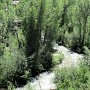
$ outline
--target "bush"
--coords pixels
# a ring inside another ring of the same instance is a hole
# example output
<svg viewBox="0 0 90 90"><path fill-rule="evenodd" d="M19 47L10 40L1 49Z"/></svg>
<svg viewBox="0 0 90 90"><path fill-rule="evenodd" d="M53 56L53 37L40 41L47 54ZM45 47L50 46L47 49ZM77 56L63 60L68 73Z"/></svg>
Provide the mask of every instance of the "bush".
<svg viewBox="0 0 90 90"><path fill-rule="evenodd" d="M58 52L57 52L53 54L52 55L52 61L53 65L57 65L61 63L62 63L63 58L64 60L64 55L62 53Z"/></svg>
<svg viewBox="0 0 90 90"><path fill-rule="evenodd" d="M31 70L31 73L33 77L44 71L49 70L52 66L52 57L51 52L46 48L48 47L44 47L44 48L39 50L38 53L35 53L28 58L28 68L32 69Z"/></svg>
<svg viewBox="0 0 90 90"><path fill-rule="evenodd" d="M87 75L87 70L85 68L81 67L79 68L71 68L65 69L67 68L59 69L55 69L55 81L57 88L57 90L87 90L88 87L87 82L88 84L88 79L89 79Z"/></svg>
<svg viewBox="0 0 90 90"><path fill-rule="evenodd" d="M44 70L47 70L51 68L52 66L52 57L51 53L47 47L46 47L41 51L40 56L41 54L41 62Z"/></svg>
<svg viewBox="0 0 90 90"><path fill-rule="evenodd" d="M90 50L85 46L84 45L84 50L85 56L83 60L83 65L88 67L90 71Z"/></svg>
<svg viewBox="0 0 90 90"><path fill-rule="evenodd" d="M27 67L27 61L24 54L18 51L16 53L15 51L11 54L13 55L9 58L11 59L6 59L5 57L1 60L0 61L0 88L5 87L3 88L7 88L10 82L16 86L18 86L19 84L19 86L24 83L26 82L27 78L21 77L25 74Z"/></svg>

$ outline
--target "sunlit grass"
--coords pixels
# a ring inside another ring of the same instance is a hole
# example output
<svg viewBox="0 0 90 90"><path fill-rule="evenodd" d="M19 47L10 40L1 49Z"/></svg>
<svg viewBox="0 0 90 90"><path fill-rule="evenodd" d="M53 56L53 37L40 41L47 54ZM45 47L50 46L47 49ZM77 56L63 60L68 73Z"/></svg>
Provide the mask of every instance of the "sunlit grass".
<svg viewBox="0 0 90 90"><path fill-rule="evenodd" d="M53 64L56 65L60 64L64 58L64 55L62 53L58 52L57 52L53 54L52 55Z"/></svg>

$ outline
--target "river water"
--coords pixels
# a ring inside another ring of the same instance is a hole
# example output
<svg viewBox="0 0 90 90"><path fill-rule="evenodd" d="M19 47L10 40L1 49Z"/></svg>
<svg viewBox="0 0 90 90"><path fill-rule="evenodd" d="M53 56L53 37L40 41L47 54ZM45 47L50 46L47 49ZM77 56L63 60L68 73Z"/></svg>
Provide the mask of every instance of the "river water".
<svg viewBox="0 0 90 90"><path fill-rule="evenodd" d="M42 73L38 76L37 77L32 79L32 81L28 83L25 87L21 88L17 88L16 90L30 90L29 86L33 88L33 90L56 90L56 86L53 82L53 81L55 77L55 76L54 72L46 72ZM58 52L62 52L64 55L64 59L61 64L57 65L61 68L66 67L77 66L79 62L79 59L83 57L83 55L70 51L70 50L63 46L59 46L58 44L54 43L54 49L58 50L56 51Z"/></svg>

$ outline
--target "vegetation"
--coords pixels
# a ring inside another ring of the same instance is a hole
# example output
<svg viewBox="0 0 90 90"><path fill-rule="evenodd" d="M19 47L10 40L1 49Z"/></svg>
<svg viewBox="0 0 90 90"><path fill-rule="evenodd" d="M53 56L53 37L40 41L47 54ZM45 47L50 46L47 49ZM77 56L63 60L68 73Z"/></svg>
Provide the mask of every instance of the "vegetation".
<svg viewBox="0 0 90 90"><path fill-rule="evenodd" d="M46 71L53 67L53 65L58 65L61 61L62 63L63 55L58 53L53 54L53 42L57 42L59 45L63 45L71 49L71 50L75 50L76 52L85 54L85 58L83 62L83 63L85 67L81 66L80 68L73 70L67 71L69 70L58 71L55 73L59 76L56 76L57 80L56 79L57 87L60 88L64 89L68 86L69 90L75 86L76 89L81 87L81 85L83 89L86 88L89 78L89 74L90 62L89 60L90 54L89 48L90 50L90 41L89 37L90 33L90 0L38 0L19 0L19 4L15 4L14 5L13 0L0 0L0 88L8 88L8 85L18 87L16 86L21 86L27 83L31 76L35 76L44 71ZM75 75L76 79L71 76L71 74ZM62 75L63 75L64 81L61 80ZM73 87L71 81L73 81ZM83 69L87 70L85 71L85 73ZM59 85L61 82L63 84ZM60 83L59 82L59 77L60 79ZM78 81L76 80L79 79Z"/></svg>
<svg viewBox="0 0 90 90"><path fill-rule="evenodd" d="M85 56L83 60L81 61L80 66L81 67L78 67L74 68L76 67L67 68L59 69L61 68L56 68L55 71L55 81L57 88L57 90L89 90L90 86L90 82L89 84L90 80L90 65L89 67L90 60L89 62L90 56L89 58L90 53L89 49L85 47L84 49L85 51Z"/></svg>
<svg viewBox="0 0 90 90"><path fill-rule="evenodd" d="M52 62L54 66L55 64L55 66L61 63L62 63L63 58L64 60L64 55L62 53L58 52L57 52L53 54L52 55Z"/></svg>

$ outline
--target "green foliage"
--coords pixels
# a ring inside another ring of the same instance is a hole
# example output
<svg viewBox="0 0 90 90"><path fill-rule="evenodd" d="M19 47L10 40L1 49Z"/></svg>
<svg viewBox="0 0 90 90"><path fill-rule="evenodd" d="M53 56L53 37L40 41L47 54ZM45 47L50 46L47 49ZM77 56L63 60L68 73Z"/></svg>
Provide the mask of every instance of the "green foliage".
<svg viewBox="0 0 90 90"><path fill-rule="evenodd" d="M64 55L62 53L58 52L59 53L55 52L57 53L52 54L52 61L53 65L57 65L61 63L62 63L63 58L64 60Z"/></svg>
<svg viewBox="0 0 90 90"><path fill-rule="evenodd" d="M90 9L90 1L88 0L86 0L86 2L83 0L80 3L79 0L66 0L66 2L64 2L63 7L63 9L61 13L60 11L62 18L61 16L60 26L58 30L58 35L57 40L58 44L67 46L68 47L72 48L72 49L77 51L78 52L83 52L83 46L85 46L89 47L89 42L88 38L89 32L90 31L88 27L89 23L88 22L90 15L89 11ZM67 2L68 1L70 2Z"/></svg>
<svg viewBox="0 0 90 90"><path fill-rule="evenodd" d="M76 68L74 67L66 69L68 68L61 68L63 69L57 68L55 70L55 81L57 88L57 90L89 90L90 86L90 82L89 84L90 80L90 50L86 47L84 47L84 51L85 55L83 59L81 60L80 65L80 66Z"/></svg>
<svg viewBox="0 0 90 90"><path fill-rule="evenodd" d="M33 90L29 82L25 87L27 90Z"/></svg>
<svg viewBox="0 0 90 90"><path fill-rule="evenodd" d="M8 90L15 90L15 89L14 85L10 82L9 81Z"/></svg>
<svg viewBox="0 0 90 90"><path fill-rule="evenodd" d="M88 77L86 73L87 71L85 68L81 67L79 68L71 68L65 69L67 68L61 69L56 69L55 72L55 81L57 88L57 90L78 90L76 89L81 90L87 90L88 86L87 87L88 84L87 83L89 78Z"/></svg>
<svg viewBox="0 0 90 90"><path fill-rule="evenodd" d="M19 83L19 79L17 78L19 78L25 74L25 71L27 67L27 61L23 53L15 52L11 53L11 55L9 57L11 58L5 58L2 60L0 60L0 65L1 63L0 68L0 72L1 70L0 75L0 87L6 87L10 84L7 82L10 82L14 84L14 85L18 85L16 84Z"/></svg>
<svg viewBox="0 0 90 90"><path fill-rule="evenodd" d="M53 3L50 4L51 0L47 6L47 0L42 0L37 2L38 6L36 8L35 1L31 1L30 3L32 3L31 6L29 15L28 13L23 20L24 25L23 30L24 28L24 34L26 38L26 55L28 59L28 68L32 68L31 69L32 74L38 73L42 71L42 70L46 70L50 68L52 65L52 58L51 53L53 46L52 48L52 43L55 38L55 30L53 30L57 27L54 24L55 19L55 16L51 10L54 9ZM50 6L50 10L48 13L49 8ZM52 16L50 13L50 12L53 14ZM45 19L47 19L48 17L49 21Z"/></svg>
<svg viewBox="0 0 90 90"><path fill-rule="evenodd" d="M15 86L19 85L20 86L21 81L27 81L28 77L31 73L33 75L32 76L50 68L54 65L60 64L58 63L62 61L64 55L58 53L57 55L55 54L52 55L53 47L53 42L57 41L58 44L66 46L73 50L74 50L81 53L84 49L84 46L86 46L85 50L85 54L84 63L86 67L90 68L90 60L89 62L90 54L89 56L90 50L89 52L90 46L90 41L89 37L90 33L90 0L83 1L77 0L20 0L20 1L17 5L13 5L11 0L0 0L0 72L0 87L6 87L11 83L15 85ZM75 77L78 78L79 80L76 79L74 83L76 89L81 86L85 88L85 86L82 81L86 81L83 79L86 79L86 74L83 75L83 70L79 69L80 70L75 69L76 75L71 69L68 73L68 69L67 72L67 76L63 75L65 80L64 81L60 87L64 88L68 87L69 90L74 88L72 84L71 84L72 79L70 79L71 81L69 81L68 77L72 77L74 79L69 73L73 73L74 73ZM18 19L22 21L21 27L16 27L18 26L17 23L19 23L14 21ZM65 73L63 70L61 75ZM80 80L82 76L83 80ZM81 77L79 75L80 73Z"/></svg>
<svg viewBox="0 0 90 90"><path fill-rule="evenodd" d="M85 56L82 63L84 66L88 67L89 71L90 69L90 50L86 47L84 47L84 50Z"/></svg>
<svg viewBox="0 0 90 90"><path fill-rule="evenodd" d="M47 70L52 67L52 57L51 53L48 48L47 46L43 48L40 54L41 54L41 60L43 68L43 70Z"/></svg>

